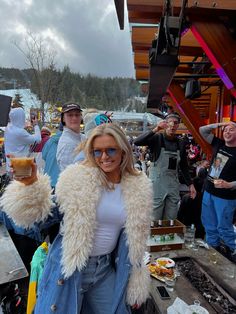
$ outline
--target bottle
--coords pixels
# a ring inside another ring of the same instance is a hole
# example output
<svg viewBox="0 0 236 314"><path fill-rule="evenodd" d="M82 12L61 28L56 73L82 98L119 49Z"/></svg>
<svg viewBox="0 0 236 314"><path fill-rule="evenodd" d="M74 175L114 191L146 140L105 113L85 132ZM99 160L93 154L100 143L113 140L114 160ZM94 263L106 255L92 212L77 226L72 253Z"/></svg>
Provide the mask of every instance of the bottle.
<svg viewBox="0 0 236 314"><path fill-rule="evenodd" d="M155 235L155 239L153 240L157 243L160 243L161 242L161 238L160 235Z"/></svg>
<svg viewBox="0 0 236 314"><path fill-rule="evenodd" d="M184 235L185 242L185 246L189 248L192 248L194 244L195 238L195 228L194 224L191 224L191 226L186 227L186 231Z"/></svg>
<svg viewBox="0 0 236 314"><path fill-rule="evenodd" d="M165 242L165 235L160 235L160 242Z"/></svg>
<svg viewBox="0 0 236 314"><path fill-rule="evenodd" d="M191 224L191 229L190 227L192 236L191 243L191 247L195 246L194 245L195 239L195 229L196 231L195 226L194 224Z"/></svg>
<svg viewBox="0 0 236 314"><path fill-rule="evenodd" d="M158 227L162 227L162 220L160 218L158 221Z"/></svg>
<svg viewBox="0 0 236 314"><path fill-rule="evenodd" d="M175 236L175 234L174 233L170 233L169 235L169 239L170 241L174 240ZM174 221L172 218L169 222L169 226L172 227L174 227Z"/></svg>

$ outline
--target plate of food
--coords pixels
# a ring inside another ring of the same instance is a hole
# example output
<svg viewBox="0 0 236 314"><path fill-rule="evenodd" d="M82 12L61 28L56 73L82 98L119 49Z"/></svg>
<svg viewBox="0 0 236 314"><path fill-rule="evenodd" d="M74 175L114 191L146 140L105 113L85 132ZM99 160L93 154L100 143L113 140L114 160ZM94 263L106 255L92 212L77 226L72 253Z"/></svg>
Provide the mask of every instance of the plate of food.
<svg viewBox="0 0 236 314"><path fill-rule="evenodd" d="M175 266L175 261L169 258L165 257L160 257L162 258L157 258L156 260L156 264L158 264L161 268L161 266L167 268L171 268Z"/></svg>
<svg viewBox="0 0 236 314"><path fill-rule="evenodd" d="M206 309L199 305L195 305L194 303L194 305L190 305L189 308L192 312L192 314L209 314L209 313Z"/></svg>
<svg viewBox="0 0 236 314"><path fill-rule="evenodd" d="M160 265L157 261L153 263L151 263L147 265L150 272L150 275L156 279L161 280L159 281L165 282L166 279L172 280L176 278L176 277L173 266L172 268L168 268L162 265L162 262Z"/></svg>

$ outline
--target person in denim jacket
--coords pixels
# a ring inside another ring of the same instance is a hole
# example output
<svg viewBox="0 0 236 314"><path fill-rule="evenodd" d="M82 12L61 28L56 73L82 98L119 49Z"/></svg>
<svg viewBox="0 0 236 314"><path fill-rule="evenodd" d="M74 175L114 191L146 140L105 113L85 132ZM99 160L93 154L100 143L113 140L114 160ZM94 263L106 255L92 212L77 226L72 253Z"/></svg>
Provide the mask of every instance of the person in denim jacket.
<svg viewBox="0 0 236 314"><path fill-rule="evenodd" d="M118 126L111 124L102 124L94 129L86 143L84 150L86 159L82 164L75 164L68 166L60 176L56 188L56 197L58 208L52 207L49 178L45 175L36 174L36 166L32 165L33 175L20 181L13 181L7 188L1 200L1 204L6 212L18 224L29 228L34 222L42 225L50 220L58 220L63 215L60 231L53 243L49 251L41 281L39 285L37 302L34 310L34 314L45 314L53 312L60 314L68 313L73 314L83 313L88 314L125 314L131 312L131 307L138 308L149 296L150 278L147 268L143 262L143 258L150 226L152 205L152 188L151 183L145 174L134 169L131 148L124 133Z"/></svg>

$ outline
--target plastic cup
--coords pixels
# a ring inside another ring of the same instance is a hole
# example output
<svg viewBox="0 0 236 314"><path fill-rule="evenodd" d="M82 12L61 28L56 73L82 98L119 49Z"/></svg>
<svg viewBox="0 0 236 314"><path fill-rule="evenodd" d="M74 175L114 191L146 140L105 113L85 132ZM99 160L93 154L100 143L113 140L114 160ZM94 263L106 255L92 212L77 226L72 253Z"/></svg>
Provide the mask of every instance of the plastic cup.
<svg viewBox="0 0 236 314"><path fill-rule="evenodd" d="M34 158L32 157L13 157L11 158L10 159L11 163L11 167L13 168L15 178L19 178L30 177L32 173L32 165L34 162Z"/></svg>
<svg viewBox="0 0 236 314"><path fill-rule="evenodd" d="M194 305L196 306L200 306L201 304L199 300L194 300Z"/></svg>
<svg viewBox="0 0 236 314"><path fill-rule="evenodd" d="M235 277L235 269L234 265L230 266L227 266L224 271L225 272L225 276L228 278L234 279Z"/></svg>
<svg viewBox="0 0 236 314"><path fill-rule="evenodd" d="M165 281L166 289L170 291L173 291L176 283L176 279L174 278L175 279L171 279L165 278Z"/></svg>
<svg viewBox="0 0 236 314"><path fill-rule="evenodd" d="M217 264L218 260L217 256L217 252L213 252L215 251L211 252L210 250L209 255L209 257L210 263L215 264Z"/></svg>
<svg viewBox="0 0 236 314"><path fill-rule="evenodd" d="M196 241L192 243L192 250L197 251L199 250L199 245Z"/></svg>

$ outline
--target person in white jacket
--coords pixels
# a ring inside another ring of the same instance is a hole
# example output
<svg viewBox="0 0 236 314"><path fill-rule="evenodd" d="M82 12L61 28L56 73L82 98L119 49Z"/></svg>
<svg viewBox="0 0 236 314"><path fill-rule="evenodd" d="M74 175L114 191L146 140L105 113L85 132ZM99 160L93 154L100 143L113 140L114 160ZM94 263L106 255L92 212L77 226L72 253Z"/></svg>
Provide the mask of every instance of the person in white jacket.
<svg viewBox="0 0 236 314"><path fill-rule="evenodd" d="M41 133L38 125L38 121L36 117L32 119L32 123L34 127L34 134L30 134L24 129L25 125L25 111L21 108L12 108L9 114L10 121L7 126L4 133L4 140L6 159L6 169L8 173L10 169L9 164L9 159L6 155L13 155L17 157L23 156L27 156L30 152L30 146L35 143L41 143Z"/></svg>
<svg viewBox="0 0 236 314"><path fill-rule="evenodd" d="M75 149L81 142L85 140L85 135L80 133L80 126L82 118L81 111L82 113L81 107L76 103L65 103L62 108L61 121L64 126L63 131L58 143L57 152L56 157L60 172L64 170L68 165L73 164L75 156L76 156Z"/></svg>

